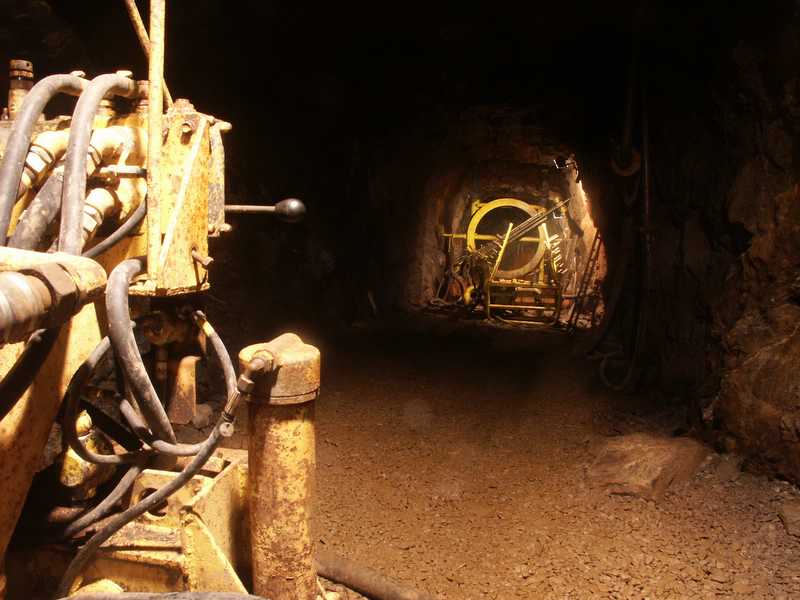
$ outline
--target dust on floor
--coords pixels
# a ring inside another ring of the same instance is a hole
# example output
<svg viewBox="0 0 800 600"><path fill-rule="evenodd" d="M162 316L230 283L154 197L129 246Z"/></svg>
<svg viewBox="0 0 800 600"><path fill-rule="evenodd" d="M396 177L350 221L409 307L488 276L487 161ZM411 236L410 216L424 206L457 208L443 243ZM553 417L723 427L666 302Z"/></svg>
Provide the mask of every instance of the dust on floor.
<svg viewBox="0 0 800 600"><path fill-rule="evenodd" d="M642 399L611 395L597 381L592 364L571 357L569 340L561 335L475 329L447 333L365 335L323 346L323 392L317 407L318 439L317 501L314 526L317 543L442 599L689 598L800 598L800 540L789 535L778 517L781 506L800 497L794 486L740 471L728 457L713 455L690 482L656 502L625 496L610 496L587 484L586 474L600 445L611 435L664 428L664 421L641 413Z"/></svg>
<svg viewBox="0 0 800 600"><path fill-rule="evenodd" d="M794 487L741 472L714 456L692 482L656 503L630 497L605 495L584 483L594 452L607 435L616 433L635 400L614 398L597 384L592 365L572 359L568 341L552 335L539 336L534 342L512 332L499 332L499 337L469 336L377 340L369 339L328 353L323 395L318 406L318 504L316 520L318 543L445 599L512 598L800 598L800 542L787 534L777 514L785 500L799 497ZM659 425L630 419L625 428Z"/></svg>

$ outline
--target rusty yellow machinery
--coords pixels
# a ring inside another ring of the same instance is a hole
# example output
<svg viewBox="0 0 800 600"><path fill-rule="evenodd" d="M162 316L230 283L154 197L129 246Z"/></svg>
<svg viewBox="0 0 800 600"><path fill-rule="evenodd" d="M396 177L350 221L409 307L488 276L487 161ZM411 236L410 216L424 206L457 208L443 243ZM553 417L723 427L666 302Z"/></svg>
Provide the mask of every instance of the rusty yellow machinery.
<svg viewBox="0 0 800 600"><path fill-rule="evenodd" d="M452 255L455 251L452 240L465 240L465 249L453 262L453 266L445 275L442 300L452 303L456 302L473 311L480 311L488 318L517 323L548 323L558 319L561 302L561 221L567 201L556 201L548 207L548 200L528 202L515 198L499 198L486 202L477 199L471 206L465 233L439 233L447 242L447 254Z"/></svg>
<svg viewBox="0 0 800 600"><path fill-rule="evenodd" d="M8 104L0 124L0 476L5 489L0 510L0 599L69 597L82 594L143 598L165 592L194 592L193 598L269 597L273 600L314 600L320 593L317 571L377 598L426 598L341 559L314 552L308 524L314 477L314 404L320 388L319 352L292 333L241 351L238 377L228 351L203 312L203 292L210 288L208 238L229 231L225 212L272 213L292 223L304 215L303 203L293 198L271 206L225 206L223 135L232 125L196 109L189 100L171 97L164 82L165 0L151 0L147 31L134 0L124 2L149 63L147 80L135 80L127 70L88 78L81 72L51 75L36 82L32 63L13 59ZM226 385L226 404L207 438L194 444L180 443L172 425L190 422L197 408L196 366L209 352L219 361ZM221 443L233 434L236 408L243 400L250 405L249 452L222 450ZM44 119L44 107L59 93L77 97L73 114Z"/></svg>

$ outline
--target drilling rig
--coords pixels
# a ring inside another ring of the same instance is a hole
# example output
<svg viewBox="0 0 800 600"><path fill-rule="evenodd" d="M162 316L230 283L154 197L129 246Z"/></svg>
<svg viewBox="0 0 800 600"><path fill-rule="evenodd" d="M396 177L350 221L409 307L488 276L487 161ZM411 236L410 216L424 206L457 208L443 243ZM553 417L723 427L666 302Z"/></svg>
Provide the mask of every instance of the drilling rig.
<svg viewBox="0 0 800 600"><path fill-rule="evenodd" d="M147 79L137 80L126 70L89 77L78 71L35 79L34 64L12 59L9 98L0 127L0 478L5 488L0 513L0 598L64 598L82 594L222 592L243 597L250 592L277 600L317 598L318 584L308 522L314 467L314 404L319 392L319 351L292 333L240 350L238 370L204 312L204 298L210 286L208 239L229 232L225 212L272 213L290 222L301 218L306 207L294 198L269 206L225 206L223 135L232 125L196 109L188 99L172 98L164 82L165 0L152 0L146 29L134 0L125 0L129 15L148 59ZM213 354L225 381L226 401L218 419L204 440L188 445L177 440L174 425L190 422L197 408L197 364ZM243 401L249 406L248 451L224 450L220 442L234 434L236 408ZM44 109L56 95L76 97L73 114L44 119Z"/></svg>

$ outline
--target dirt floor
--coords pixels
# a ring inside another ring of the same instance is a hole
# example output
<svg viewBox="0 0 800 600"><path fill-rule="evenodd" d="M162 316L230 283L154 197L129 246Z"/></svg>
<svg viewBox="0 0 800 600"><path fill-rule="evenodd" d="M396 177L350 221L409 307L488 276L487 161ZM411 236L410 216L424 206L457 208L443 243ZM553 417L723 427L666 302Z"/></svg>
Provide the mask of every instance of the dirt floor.
<svg viewBox="0 0 800 600"><path fill-rule="evenodd" d="M670 433L683 424L668 411L648 409L643 398L613 396L599 384L594 365L571 357L571 340L559 334L438 325L416 333L361 333L323 346L323 393L318 403L318 500L314 526L318 543L443 599L514 598L800 598L800 541L788 534L777 514L784 502L800 499L799 491L788 484L740 471L735 457L712 454L695 478L657 503L627 496L611 496L585 483L597 448L607 437L640 431Z"/></svg>

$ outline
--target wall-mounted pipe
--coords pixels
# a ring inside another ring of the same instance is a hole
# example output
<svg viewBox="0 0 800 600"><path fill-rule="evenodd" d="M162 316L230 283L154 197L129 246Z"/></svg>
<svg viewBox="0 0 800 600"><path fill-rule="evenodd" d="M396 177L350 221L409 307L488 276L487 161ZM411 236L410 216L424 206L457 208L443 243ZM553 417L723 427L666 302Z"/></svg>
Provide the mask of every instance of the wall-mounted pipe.
<svg viewBox="0 0 800 600"><path fill-rule="evenodd" d="M49 76L38 82L29 92L13 124L0 166L0 247L7 243L7 233L13 207L16 200L26 157L29 147L33 130L46 105L56 94L63 93L78 95L82 93L88 82L84 79L75 75L62 74Z"/></svg>

